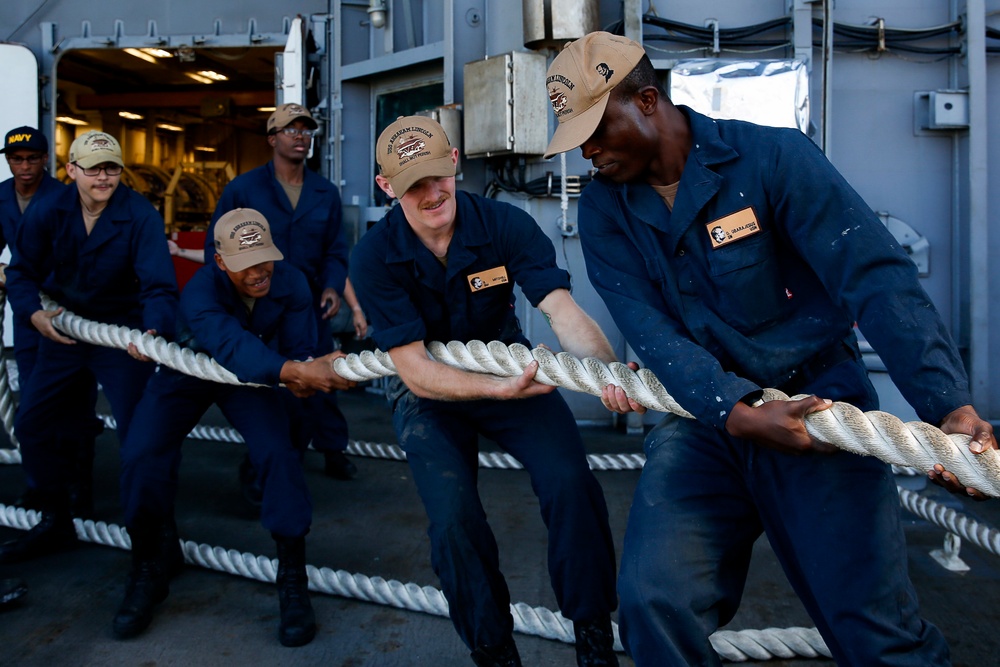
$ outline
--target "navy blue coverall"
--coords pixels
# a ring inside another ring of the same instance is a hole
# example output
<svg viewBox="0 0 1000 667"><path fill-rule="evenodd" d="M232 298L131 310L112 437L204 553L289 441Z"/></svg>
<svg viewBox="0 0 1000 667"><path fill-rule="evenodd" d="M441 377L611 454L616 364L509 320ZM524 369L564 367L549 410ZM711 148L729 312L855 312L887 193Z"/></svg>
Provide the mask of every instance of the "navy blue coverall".
<svg viewBox="0 0 1000 667"><path fill-rule="evenodd" d="M607 618L617 605L614 587L615 557L603 492L587 463L582 441L568 406L557 392L516 401L475 400L450 402L419 398L399 382L393 405L393 422L429 519L433 569L440 579L454 625L467 646L498 645L509 638L513 625L508 588L498 566L498 549L477 492L479 434L496 442L524 465L540 503L542 517L549 531L548 561L551 580L561 612L575 622ZM520 286L526 298L535 306L555 289L569 288L568 274L557 267L553 246L531 217L516 207L457 191L457 221L445 268L414 234L398 206L363 236L352 254L351 281L373 324L376 345L387 351L417 341L498 341L528 345L514 312L514 283ZM508 282L473 292L468 277L503 266Z"/></svg>
<svg viewBox="0 0 1000 667"><path fill-rule="evenodd" d="M18 368L18 377L20 386L25 386L35 363L40 335L29 322L30 314L14 313L13 331L14 353ZM0 249L6 246L10 249L12 260L16 257L16 246L17 232L24 214L20 210L14 185L14 179L12 178L0 183ZM25 214L41 201L55 196L67 186L45 172L34 195L25 210Z"/></svg>
<svg viewBox="0 0 1000 667"><path fill-rule="evenodd" d="M93 374L88 371L82 371L71 380L76 386L73 393L87 398L73 402L73 407L78 409L78 416L66 420L65 428L67 436L76 436L79 442L79 460L88 462L84 469L88 476L93 455L94 438L103 431L103 423L93 415L97 397L97 384ZM30 322L31 313L13 312L13 344L18 373L18 385L22 393L29 382L36 362L41 336ZM17 256L17 233L24 215L20 210L13 178L0 183L0 248L9 247L12 260ZM45 200L56 196L68 187L44 171L42 178L26 209L25 214Z"/></svg>
<svg viewBox="0 0 1000 667"><path fill-rule="evenodd" d="M252 208L259 211L270 223L274 243L288 261L305 274L312 292L317 346L315 356L322 356L334 351L330 321L321 319L320 296L325 289L333 288L342 296L347 276L348 251L342 228L341 198L338 188L328 180L306 169L300 197L294 210L284 190L275 175L273 161L235 178L226 186L218 202L206 237L205 256L209 263L215 252L213 239L215 220L234 208ZM336 392L324 393L318 392L306 400L314 449L321 451L343 451L348 445L347 421L338 406Z"/></svg>
<svg viewBox="0 0 1000 667"><path fill-rule="evenodd" d="M183 291L180 305L179 344L206 353L244 382L270 386L260 387L222 384L204 380L162 367L150 380L135 413L135 424L122 450L121 494L127 527L173 519L183 440L214 402L243 437L263 490L261 524L273 534L285 537L304 537L311 523L311 502L301 464L301 451L293 446L293 425L289 419L299 401L286 390L272 388L279 384L281 367L288 359L303 360L311 356L315 343L310 290L302 273L286 262L275 262L268 296L256 300L251 313L239 297L228 275L209 265L197 271Z"/></svg>
<svg viewBox="0 0 1000 667"><path fill-rule="evenodd" d="M714 121L681 106L691 125L692 143L672 211L647 183L619 185L597 177L580 196L579 225L589 276L633 350L696 421L668 415L646 438L646 461L630 513L619 580L621 635L637 665L719 665L707 637L733 618L742 595L753 543L763 531L839 665L948 665L948 648L938 629L919 618L916 596L909 579L898 497L888 464L846 452L792 456L727 435L725 425L734 404L768 386L851 403L863 410L877 409L877 398L860 357L853 324L857 324L881 356L897 385L925 422L938 423L951 411L972 401L959 354L917 278L916 268L871 210L809 139L796 130L767 128L736 121ZM730 233L723 243L713 242L712 231L719 226Z"/></svg>
<svg viewBox="0 0 1000 667"><path fill-rule="evenodd" d="M161 216L144 197L120 183L88 236L84 223L78 191L74 185L28 209L18 231L17 256L8 271L8 292L15 311L27 316L41 309L39 291L45 292L63 307L87 319L143 330L156 330L159 335L172 338L176 319L177 295L176 279L165 238L165 228ZM118 427L120 443L126 440L132 414L154 365L132 359L125 351L81 342L62 344L43 337L39 341L37 362L28 385L24 389L14 427L22 447L23 465L31 486L42 491L62 493L71 477L75 458L68 450L73 446L58 432L66 411L80 398L67 380L87 368L102 385Z"/></svg>

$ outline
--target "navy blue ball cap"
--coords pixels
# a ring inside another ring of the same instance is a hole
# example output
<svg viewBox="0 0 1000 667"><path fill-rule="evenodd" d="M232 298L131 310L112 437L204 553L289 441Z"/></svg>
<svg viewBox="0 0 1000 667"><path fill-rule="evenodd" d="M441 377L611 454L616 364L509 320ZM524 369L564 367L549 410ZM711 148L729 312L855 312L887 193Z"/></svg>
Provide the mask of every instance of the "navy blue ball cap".
<svg viewBox="0 0 1000 667"><path fill-rule="evenodd" d="M11 130L6 134L3 147L0 151L0 153L4 153L17 150L24 150L35 151L43 153L48 153L49 147L48 141L44 134L38 129L28 126L22 126Z"/></svg>

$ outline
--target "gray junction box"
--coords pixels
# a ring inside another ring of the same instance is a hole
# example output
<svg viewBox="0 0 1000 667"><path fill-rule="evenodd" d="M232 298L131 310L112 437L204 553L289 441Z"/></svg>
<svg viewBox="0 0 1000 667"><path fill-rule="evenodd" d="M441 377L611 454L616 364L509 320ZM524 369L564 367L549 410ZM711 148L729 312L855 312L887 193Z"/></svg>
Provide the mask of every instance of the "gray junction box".
<svg viewBox="0 0 1000 667"><path fill-rule="evenodd" d="M523 52L512 52L465 64L464 69L465 94L464 143L467 157L488 157L498 155L543 155L548 142L548 121L549 107L544 84L546 61L545 55Z"/></svg>

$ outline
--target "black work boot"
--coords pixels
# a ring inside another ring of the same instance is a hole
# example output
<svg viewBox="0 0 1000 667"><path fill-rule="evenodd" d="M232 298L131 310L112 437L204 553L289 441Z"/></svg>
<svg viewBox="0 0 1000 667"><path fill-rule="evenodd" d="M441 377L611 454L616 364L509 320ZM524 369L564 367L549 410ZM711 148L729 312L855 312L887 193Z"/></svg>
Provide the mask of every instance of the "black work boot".
<svg viewBox="0 0 1000 667"><path fill-rule="evenodd" d="M305 645L312 641L316 633L315 617L309 597L305 558L305 537L292 538L273 535L277 545L279 565L276 577L279 595L280 613L279 640L282 645L288 647L296 647Z"/></svg>
<svg viewBox="0 0 1000 667"><path fill-rule="evenodd" d="M73 521L67 509L57 511L43 510L39 523L21 536L0 545L0 563L15 563L31 559L39 556L66 550L79 545Z"/></svg>
<svg viewBox="0 0 1000 667"><path fill-rule="evenodd" d="M160 557L162 526L137 526L129 530L132 542L132 567L128 580L124 598L113 620L113 635L119 639L127 639L137 636L149 626L153 615L153 608L168 597L169 590L169 577L165 568L165 564Z"/></svg>
<svg viewBox="0 0 1000 667"><path fill-rule="evenodd" d="M509 638L499 645L481 645L471 652L471 656L477 667L521 667L522 663L513 638Z"/></svg>
<svg viewBox="0 0 1000 667"><path fill-rule="evenodd" d="M324 473L328 476L337 479L346 481L353 479L357 476L357 466L347 457L343 451L328 451L324 453Z"/></svg>
<svg viewBox="0 0 1000 667"><path fill-rule="evenodd" d="M577 663L578 667L618 667L619 663L617 656L614 650L614 637L611 625L610 618L599 621L574 623L574 629L576 644Z"/></svg>

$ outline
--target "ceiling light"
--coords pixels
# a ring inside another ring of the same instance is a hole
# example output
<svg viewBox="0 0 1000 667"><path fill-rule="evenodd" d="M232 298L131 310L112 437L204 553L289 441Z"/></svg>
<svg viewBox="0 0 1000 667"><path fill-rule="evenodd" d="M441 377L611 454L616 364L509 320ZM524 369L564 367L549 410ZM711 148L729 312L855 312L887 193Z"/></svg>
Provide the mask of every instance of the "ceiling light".
<svg viewBox="0 0 1000 667"><path fill-rule="evenodd" d="M127 48L123 51L128 54L148 62L155 64L158 60L150 54L134 48Z"/></svg>
<svg viewBox="0 0 1000 667"><path fill-rule="evenodd" d="M125 111L120 111L118 115L122 118L129 120L142 120L145 116L136 113Z"/></svg>
<svg viewBox="0 0 1000 667"><path fill-rule="evenodd" d="M203 70L198 72L198 74L214 81L226 81L230 78L220 73L210 70Z"/></svg>
<svg viewBox="0 0 1000 667"><path fill-rule="evenodd" d="M88 121L75 118L68 116L57 116L55 121L67 124L79 126L87 125Z"/></svg>
<svg viewBox="0 0 1000 667"><path fill-rule="evenodd" d="M213 147L205 146L195 146L193 150L204 152L217 152L217 148Z"/></svg>
<svg viewBox="0 0 1000 667"><path fill-rule="evenodd" d="M155 127L165 130L179 132L183 131L183 128L179 126L166 123L158 123Z"/></svg>
<svg viewBox="0 0 1000 667"><path fill-rule="evenodd" d="M173 54L170 52L163 49L157 48L144 48L140 50L143 51L142 52L157 58L172 58Z"/></svg>
<svg viewBox="0 0 1000 667"><path fill-rule="evenodd" d="M261 107L257 107L257 111L262 112L271 113L269 112L273 112L277 109L276 108L275 106L263 106Z"/></svg>
<svg viewBox="0 0 1000 667"><path fill-rule="evenodd" d="M213 83L212 79L206 77L192 72L185 72L184 74L190 78L200 83L207 84Z"/></svg>

